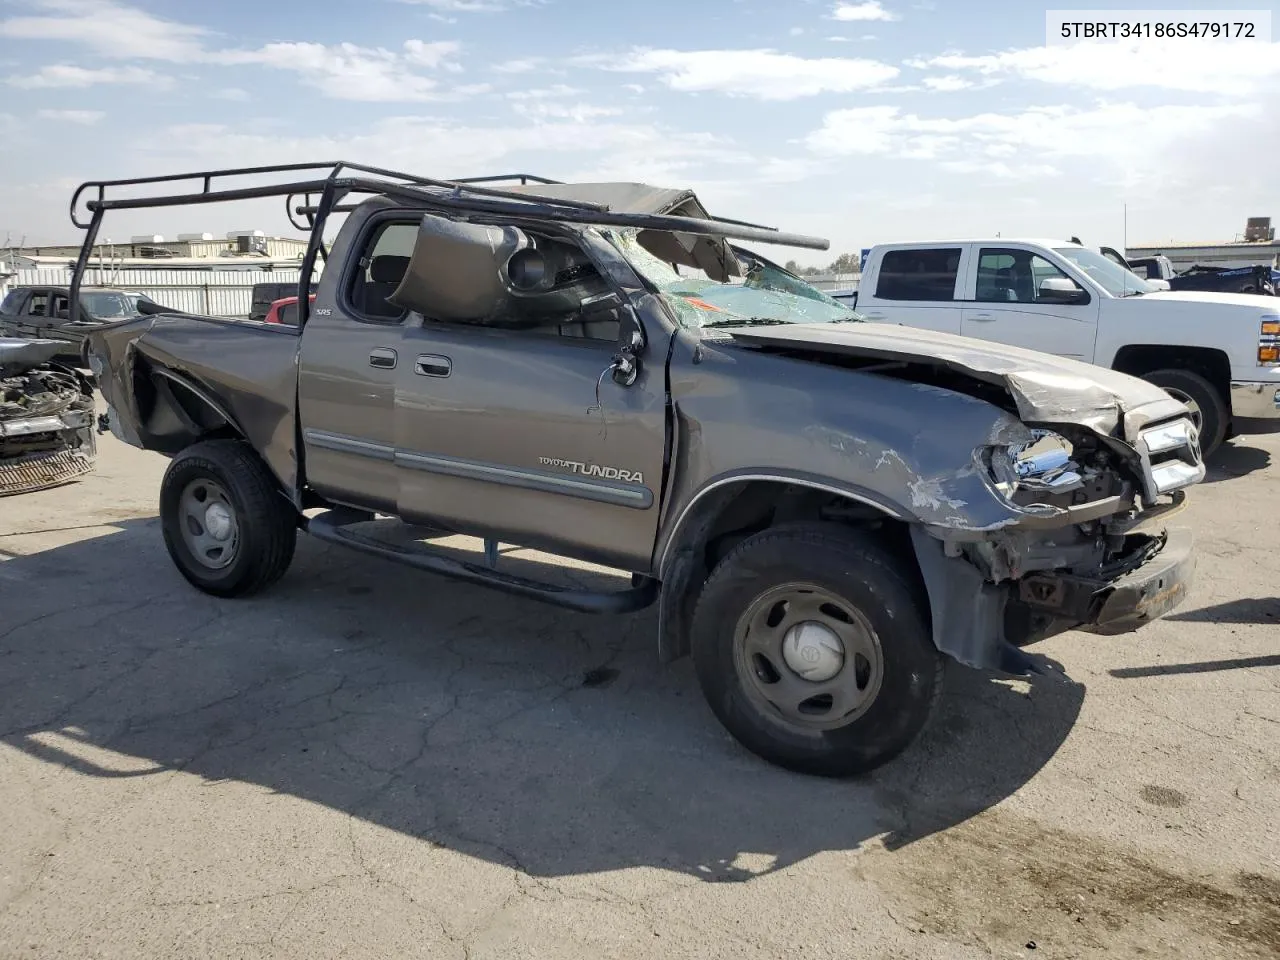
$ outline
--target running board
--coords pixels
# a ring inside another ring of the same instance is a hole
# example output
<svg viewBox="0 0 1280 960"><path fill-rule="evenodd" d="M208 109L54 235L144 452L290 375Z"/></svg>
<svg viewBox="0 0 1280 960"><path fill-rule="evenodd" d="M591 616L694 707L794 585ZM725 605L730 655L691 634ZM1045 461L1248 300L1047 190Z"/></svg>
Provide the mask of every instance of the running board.
<svg viewBox="0 0 1280 960"><path fill-rule="evenodd" d="M581 612L597 614L619 614L633 612L651 605L658 596L658 580L633 574L631 589L616 591L588 591L561 587L501 572L481 564L460 560L429 547L396 547L347 529L350 524L372 520L372 515L352 510L334 509L302 520L302 529L319 539L431 573L500 590L511 594ZM492 559L496 546L486 541L486 552Z"/></svg>

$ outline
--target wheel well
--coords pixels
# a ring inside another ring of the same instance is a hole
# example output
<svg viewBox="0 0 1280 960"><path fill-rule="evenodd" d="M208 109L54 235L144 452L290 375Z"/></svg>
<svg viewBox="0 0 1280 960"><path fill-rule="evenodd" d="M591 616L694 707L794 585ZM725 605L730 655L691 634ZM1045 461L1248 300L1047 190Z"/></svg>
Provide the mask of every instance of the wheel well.
<svg viewBox="0 0 1280 960"><path fill-rule="evenodd" d="M907 523L887 515L881 508L841 495L795 483L767 480L750 480L725 485L696 501L677 529L663 559L659 651L663 663L686 655L689 649L688 628L698 591L718 562L746 537L785 523L823 521L849 525L872 531L891 554L904 562L903 570L921 577Z"/></svg>
<svg viewBox="0 0 1280 960"><path fill-rule="evenodd" d="M180 377L160 368L134 370L134 392L141 418L141 426L146 432L150 447L164 454L173 455L202 440L215 439L243 439L243 434L231 418Z"/></svg>
<svg viewBox="0 0 1280 960"><path fill-rule="evenodd" d="M1229 401L1231 371L1229 359L1223 350L1200 347L1179 347L1164 345L1130 345L1122 348L1117 352L1113 365L1114 370L1136 376L1141 376L1156 370L1173 368L1193 371L1205 377L1225 401Z"/></svg>

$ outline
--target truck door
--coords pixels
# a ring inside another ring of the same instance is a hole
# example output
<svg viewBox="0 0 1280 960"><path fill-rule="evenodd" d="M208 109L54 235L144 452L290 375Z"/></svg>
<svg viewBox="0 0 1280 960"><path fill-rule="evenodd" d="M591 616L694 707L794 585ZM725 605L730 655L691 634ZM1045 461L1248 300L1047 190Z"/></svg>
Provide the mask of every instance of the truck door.
<svg viewBox="0 0 1280 960"><path fill-rule="evenodd" d="M960 334L962 306L958 301L965 271L967 248L962 245L923 248L902 248L885 250L869 283L859 283L857 311L874 322L900 324L954 334Z"/></svg>
<svg viewBox="0 0 1280 960"><path fill-rule="evenodd" d="M48 289L34 289L23 306L18 321L18 328L23 336L41 338L48 335L52 305L52 296Z"/></svg>
<svg viewBox="0 0 1280 960"><path fill-rule="evenodd" d="M648 570L656 533L665 449L665 365L670 333L648 328L637 379L628 387L615 383L609 371L627 326L627 312L619 300L617 308L591 314L592 320L512 329L509 316L499 315L491 323L447 323L415 314L404 328L397 391L396 426L400 516L410 520L436 520L454 529L634 571ZM414 265L414 276L432 280Z"/></svg>
<svg viewBox="0 0 1280 960"><path fill-rule="evenodd" d="M0 335L18 337L27 335L25 328L26 305L30 292L24 289L17 289L9 292L0 303Z"/></svg>
<svg viewBox="0 0 1280 960"><path fill-rule="evenodd" d="M1093 360L1100 304L1098 300L1048 259L1028 249L980 246L977 250L971 303L964 311L962 333L967 336L990 340L1088 362Z"/></svg>
<svg viewBox="0 0 1280 960"><path fill-rule="evenodd" d="M343 231L331 252L301 339L299 366L299 415L308 481L323 495L338 502L388 513L396 512L397 482L395 467L395 395L397 374L406 360L401 343L405 312L387 302L407 267L415 236L415 224L381 213L351 227L349 239Z"/></svg>

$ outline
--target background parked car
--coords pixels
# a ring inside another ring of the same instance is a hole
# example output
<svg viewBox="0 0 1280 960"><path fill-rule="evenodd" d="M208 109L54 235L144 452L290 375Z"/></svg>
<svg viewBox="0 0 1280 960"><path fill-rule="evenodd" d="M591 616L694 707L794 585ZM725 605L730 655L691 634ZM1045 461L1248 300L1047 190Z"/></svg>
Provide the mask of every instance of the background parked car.
<svg viewBox="0 0 1280 960"><path fill-rule="evenodd" d="M251 296L252 301L249 319L260 321L265 320L269 311L276 301L286 298L292 297L296 303L298 288L298 282L275 282L255 284L252 289ZM317 284L313 282L310 286L310 294L316 293Z"/></svg>
<svg viewBox="0 0 1280 960"><path fill-rule="evenodd" d="M296 295L279 299L272 303L264 319L265 322L292 325L296 326L299 321L298 305L299 299ZM315 302L315 294L311 294L308 302Z"/></svg>
<svg viewBox="0 0 1280 960"><path fill-rule="evenodd" d="M82 360L85 332L103 324L140 316L139 303L155 304L148 296L137 292L112 288L90 287L80 290L81 319L72 319L70 308L70 290L65 287L30 286L15 288L0 303L0 335L25 338L36 338L58 341L62 346L57 355Z"/></svg>

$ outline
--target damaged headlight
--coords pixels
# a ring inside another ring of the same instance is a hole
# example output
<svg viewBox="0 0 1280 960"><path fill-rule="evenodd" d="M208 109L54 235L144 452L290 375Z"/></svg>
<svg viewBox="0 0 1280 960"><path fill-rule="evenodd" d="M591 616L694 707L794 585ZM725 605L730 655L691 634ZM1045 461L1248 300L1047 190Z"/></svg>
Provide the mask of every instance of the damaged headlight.
<svg viewBox="0 0 1280 960"><path fill-rule="evenodd" d="M1051 431L1040 429L1032 429L1032 439L1019 443L985 448L985 458L994 486L1011 501L1018 492L1058 495L1071 493L1085 486L1085 480L1073 458L1073 447L1067 439Z"/></svg>

